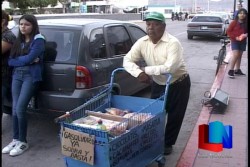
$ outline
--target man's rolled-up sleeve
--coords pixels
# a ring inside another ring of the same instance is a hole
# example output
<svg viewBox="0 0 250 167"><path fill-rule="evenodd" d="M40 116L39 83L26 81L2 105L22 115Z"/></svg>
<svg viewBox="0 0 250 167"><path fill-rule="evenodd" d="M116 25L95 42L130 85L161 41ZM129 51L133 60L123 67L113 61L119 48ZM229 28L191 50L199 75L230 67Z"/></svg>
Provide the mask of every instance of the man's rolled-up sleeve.
<svg viewBox="0 0 250 167"><path fill-rule="evenodd" d="M123 66L127 72L131 74L132 76L137 77L138 77L141 72L143 72L140 68L136 63L137 62L142 59L141 52L141 42L137 41L132 47L130 51L128 52L126 56L124 56L123 62Z"/></svg>

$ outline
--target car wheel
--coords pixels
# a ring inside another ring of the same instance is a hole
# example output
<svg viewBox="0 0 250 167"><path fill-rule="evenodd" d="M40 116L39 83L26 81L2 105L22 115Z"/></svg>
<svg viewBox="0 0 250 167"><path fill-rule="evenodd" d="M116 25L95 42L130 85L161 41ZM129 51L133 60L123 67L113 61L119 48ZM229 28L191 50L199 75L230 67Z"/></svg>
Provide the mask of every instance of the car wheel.
<svg viewBox="0 0 250 167"><path fill-rule="evenodd" d="M116 90L112 90L111 93L113 95L119 95L119 94Z"/></svg>
<svg viewBox="0 0 250 167"><path fill-rule="evenodd" d="M12 115L12 107L7 106L3 106L3 113L4 113L8 115Z"/></svg>
<svg viewBox="0 0 250 167"><path fill-rule="evenodd" d="M193 36L188 34L188 39L193 39Z"/></svg>
<svg viewBox="0 0 250 167"><path fill-rule="evenodd" d="M117 87L113 87L111 91L111 94L114 95L120 95L121 94L121 90Z"/></svg>

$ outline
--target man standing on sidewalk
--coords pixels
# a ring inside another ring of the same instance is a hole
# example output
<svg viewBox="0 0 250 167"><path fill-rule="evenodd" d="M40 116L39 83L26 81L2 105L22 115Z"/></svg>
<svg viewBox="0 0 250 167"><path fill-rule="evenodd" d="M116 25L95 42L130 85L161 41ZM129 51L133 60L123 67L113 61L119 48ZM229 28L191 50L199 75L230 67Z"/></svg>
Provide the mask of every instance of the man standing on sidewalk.
<svg viewBox="0 0 250 167"><path fill-rule="evenodd" d="M124 58L123 65L126 70L133 76L138 78L139 81L147 83L151 83L151 78L152 76L151 91L151 98L157 98L164 94L166 85L166 73L171 73L173 78L169 87L167 98L167 103L165 108L167 113L168 113L167 122L165 130L165 148L164 152L166 155L172 153L172 147L175 143L180 130L185 113L188 102L190 92L190 88L191 84L189 75L186 69L183 57L183 49L178 39L166 32L165 29L166 28L165 17L160 13L156 12L152 12L147 15L145 19L146 23L147 35L143 37L136 42L128 53ZM148 66L145 67L140 67L135 63L140 60L144 60Z"/></svg>

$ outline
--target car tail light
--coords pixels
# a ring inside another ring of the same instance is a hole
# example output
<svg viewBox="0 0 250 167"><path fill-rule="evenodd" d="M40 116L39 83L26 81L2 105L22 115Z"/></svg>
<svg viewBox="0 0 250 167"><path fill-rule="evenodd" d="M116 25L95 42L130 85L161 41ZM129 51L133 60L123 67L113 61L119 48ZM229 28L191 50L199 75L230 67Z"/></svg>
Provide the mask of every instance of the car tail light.
<svg viewBox="0 0 250 167"><path fill-rule="evenodd" d="M77 66L76 69L76 88L80 89L89 88L92 86L92 81L91 76L89 70L85 67L81 66Z"/></svg>

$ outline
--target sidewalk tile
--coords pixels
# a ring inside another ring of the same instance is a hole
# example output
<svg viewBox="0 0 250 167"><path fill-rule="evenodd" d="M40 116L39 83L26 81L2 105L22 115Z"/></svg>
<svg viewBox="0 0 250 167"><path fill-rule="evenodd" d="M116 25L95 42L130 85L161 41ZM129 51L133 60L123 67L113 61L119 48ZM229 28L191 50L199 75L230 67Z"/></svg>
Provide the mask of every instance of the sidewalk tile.
<svg viewBox="0 0 250 167"><path fill-rule="evenodd" d="M207 167L211 167L212 161L211 162L210 158L196 158L195 163L194 161L194 166Z"/></svg>
<svg viewBox="0 0 250 167"><path fill-rule="evenodd" d="M228 163L224 164L226 163L223 163L213 162L211 166L212 167L228 167Z"/></svg>
<svg viewBox="0 0 250 167"><path fill-rule="evenodd" d="M236 159L238 160L234 159L229 159L229 163L228 167L248 167L247 164L247 162L245 158L243 159Z"/></svg>

